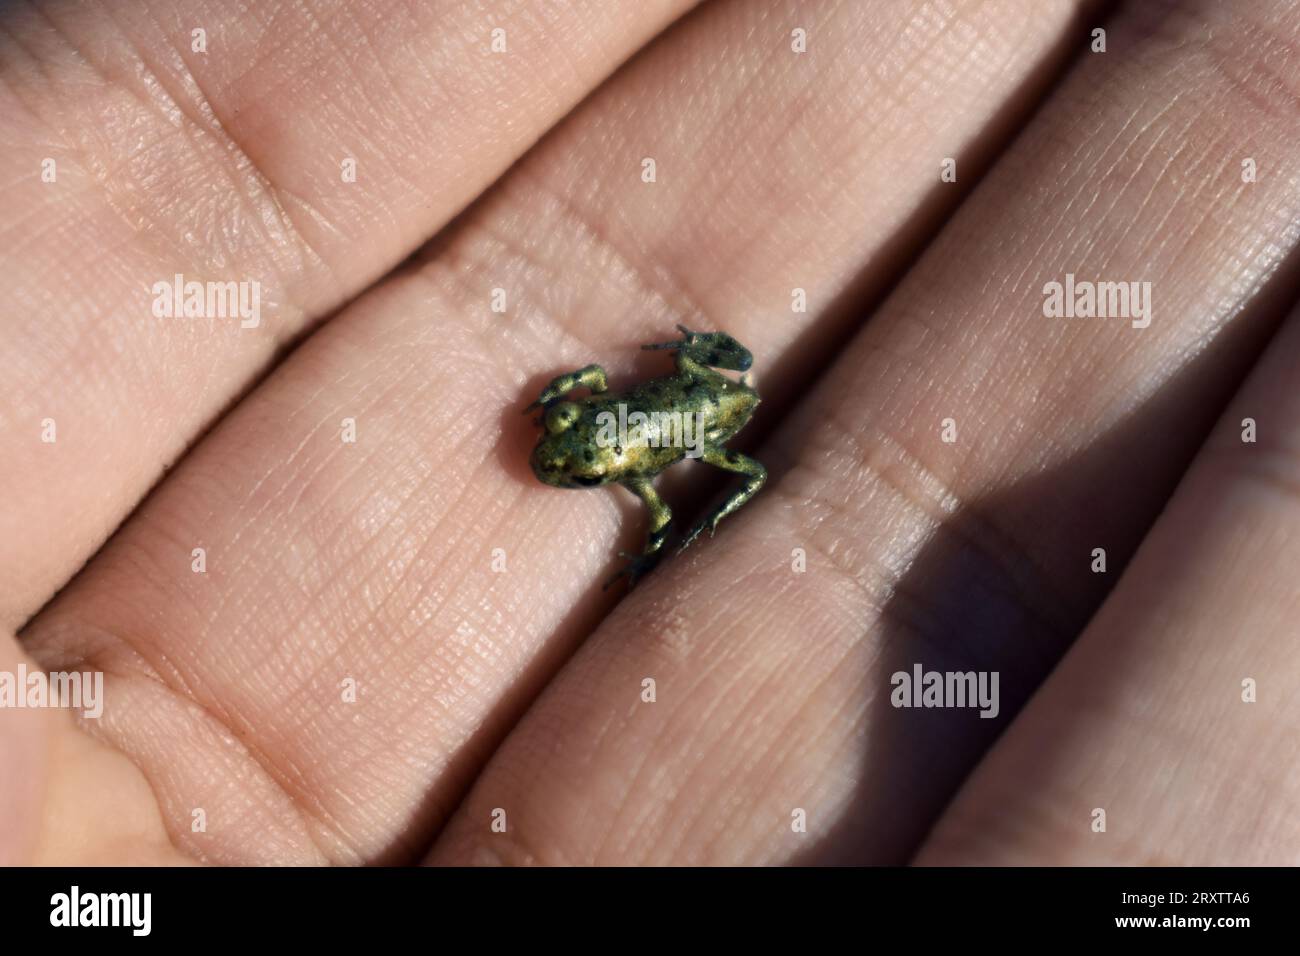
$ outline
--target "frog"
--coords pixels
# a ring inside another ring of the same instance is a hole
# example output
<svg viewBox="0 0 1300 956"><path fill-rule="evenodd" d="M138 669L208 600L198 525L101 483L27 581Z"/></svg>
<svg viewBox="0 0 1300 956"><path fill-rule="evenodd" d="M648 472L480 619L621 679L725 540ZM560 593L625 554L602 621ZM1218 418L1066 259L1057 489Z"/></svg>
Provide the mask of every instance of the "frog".
<svg viewBox="0 0 1300 956"><path fill-rule="evenodd" d="M712 538L721 522L749 502L762 489L768 474L756 459L723 446L749 422L761 400L749 375L753 360L751 352L726 332L695 332L679 324L680 340L644 345L641 349L674 351L675 373L646 381L622 392L609 392L605 369L595 364L555 377L523 411L543 410L537 422L544 430L529 459L533 473L544 485L564 489L590 489L617 483L641 500L648 512L649 526L642 551L617 553L628 563L603 585L606 589L625 576L630 589L659 563L671 534L673 512L652 485L657 475L688 457L743 477L742 484L688 530L675 550L680 555L707 530ZM640 430L614 432L613 422L647 422ZM590 392L585 397L568 397L582 387ZM738 381L721 371L742 372Z"/></svg>

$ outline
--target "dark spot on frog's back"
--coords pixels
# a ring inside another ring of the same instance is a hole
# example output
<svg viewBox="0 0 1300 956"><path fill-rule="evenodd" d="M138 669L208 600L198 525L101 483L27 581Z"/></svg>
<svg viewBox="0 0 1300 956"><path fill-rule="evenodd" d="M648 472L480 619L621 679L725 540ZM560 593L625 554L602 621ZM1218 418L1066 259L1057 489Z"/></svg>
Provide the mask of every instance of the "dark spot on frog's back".
<svg viewBox="0 0 1300 956"><path fill-rule="evenodd" d="M589 463L593 462L595 457L593 451L589 449L584 451L584 457L585 461Z"/></svg>

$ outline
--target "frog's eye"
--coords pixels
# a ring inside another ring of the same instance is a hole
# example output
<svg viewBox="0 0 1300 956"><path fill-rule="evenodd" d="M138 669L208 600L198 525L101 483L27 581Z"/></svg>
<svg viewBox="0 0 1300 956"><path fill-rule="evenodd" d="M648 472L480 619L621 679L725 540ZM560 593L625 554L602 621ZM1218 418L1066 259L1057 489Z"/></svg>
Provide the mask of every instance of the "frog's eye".
<svg viewBox="0 0 1300 956"><path fill-rule="evenodd" d="M545 427L548 433L557 434L570 428L577 420L580 414L578 405L572 402L564 401L553 405L545 414Z"/></svg>

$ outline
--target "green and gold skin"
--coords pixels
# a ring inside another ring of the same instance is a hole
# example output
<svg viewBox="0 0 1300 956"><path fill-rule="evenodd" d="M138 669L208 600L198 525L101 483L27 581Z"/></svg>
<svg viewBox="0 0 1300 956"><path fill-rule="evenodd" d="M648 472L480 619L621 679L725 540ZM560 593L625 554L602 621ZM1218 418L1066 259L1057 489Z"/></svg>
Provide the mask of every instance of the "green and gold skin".
<svg viewBox="0 0 1300 956"><path fill-rule="evenodd" d="M748 502L763 485L767 472L758 461L722 446L749 421L760 399L743 374L739 382L714 369L747 372L752 363L751 353L725 332L699 333L679 326L683 339L642 348L675 351L676 373L644 382L622 393L609 393L604 369L595 364L554 378L525 412L541 406L544 433L530 457L533 472L542 483L560 488L592 488L618 482L638 496L648 508L650 524L646 545L639 555L620 554L630 562L612 581L625 574L631 583L656 565L669 533L672 512L653 487L653 478L694 451L707 464L745 476L743 484L685 535L678 552L686 549L706 528L712 534L720 522ZM633 441L624 444L610 437L609 421L636 419L636 413L655 422L667 417L699 423L698 446L693 449L683 442ZM592 394L578 399L566 398L569 392L585 386Z"/></svg>

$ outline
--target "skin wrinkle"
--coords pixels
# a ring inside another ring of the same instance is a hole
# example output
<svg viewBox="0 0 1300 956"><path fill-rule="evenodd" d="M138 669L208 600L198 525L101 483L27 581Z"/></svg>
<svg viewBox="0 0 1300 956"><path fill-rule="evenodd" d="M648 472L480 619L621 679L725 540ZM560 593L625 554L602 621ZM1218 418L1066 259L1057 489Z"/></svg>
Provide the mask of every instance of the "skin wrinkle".
<svg viewBox="0 0 1300 956"><path fill-rule="evenodd" d="M245 750L262 772L284 792L307 821L312 818L331 836L350 851L349 855L357 861L360 857L360 850L348 838L342 823L332 817L327 807L319 803L312 804L311 790L306 785L303 771L280 760L274 760L269 754L248 745L255 729L250 723L235 731ZM225 719L212 708L220 694L210 685L206 685L204 694L181 670L169 667L170 680L168 684L179 700L189 700L203 709L208 718L224 727L240 728L236 710L222 709ZM325 845L312 836L319 852L326 857L338 859L337 855L326 852ZM148 575L143 580L160 580L158 575ZM161 671L154 670L161 680Z"/></svg>
<svg viewBox="0 0 1300 956"><path fill-rule="evenodd" d="M1289 500L1291 504L1300 503L1300 480L1288 473L1291 469L1282 465L1275 461L1267 465L1254 459L1245 461L1233 461L1236 472L1235 476L1230 473L1230 477L1245 478L1262 487ZM1288 458L1284 464L1288 466L1293 464Z"/></svg>
<svg viewBox="0 0 1300 956"><path fill-rule="evenodd" d="M669 319L698 328L722 327L711 317L710 312L692 292L680 275L672 270L662 259L646 260L633 256L591 217L560 191L551 186L540 177L531 178L530 184L551 203L550 208L558 212L563 223L572 227L579 241L604 249L613 257L621 272L637 283L640 289L665 305Z"/></svg>
<svg viewBox="0 0 1300 956"><path fill-rule="evenodd" d="M320 788L314 795L311 780L318 775L305 764L286 756L284 748L276 747L274 757L270 751L249 748L249 753L268 780L290 799L302 817L308 833L323 858L338 862L359 862L366 857L359 840L353 835L357 827L349 826L332 811L323 797L329 790ZM296 682L298 695L304 694L313 685L315 676L332 669L337 674L349 670L337 664L342 648L337 646L327 653L313 669L304 674ZM254 726L246 723L241 729L233 718L238 711L232 710L223 725L232 729L242 741L253 734ZM294 706L291 699L284 709L286 713L309 713L310 707ZM188 687L184 690L183 699L202 700ZM331 838L336 848L330 851L324 838ZM215 690L207 695L214 700L220 695ZM340 845L347 851L342 855L337 851ZM317 828L323 833L323 838L316 835ZM315 698L308 698L305 703L311 704Z"/></svg>
<svg viewBox="0 0 1300 956"><path fill-rule="evenodd" d="M445 607L447 599L446 595L442 600L438 602L429 617L435 620L445 616ZM417 604L424 604L433 585L425 582L418 593ZM426 582L432 582L439 579L436 573L426 578ZM389 596L380 609L393 599L396 589ZM430 535L428 540L433 541L440 540L438 535ZM498 524L503 521L507 510L503 509L502 516ZM451 558L450 552L443 560L442 565ZM473 481L466 484L467 488L473 487ZM457 509L452 509L451 513L457 513Z"/></svg>
<svg viewBox="0 0 1300 956"><path fill-rule="evenodd" d="M165 585L167 579L158 573L163 571L147 548L127 546L123 547L123 567L108 575L109 582L119 579L126 581L137 580L149 582L150 590L169 601L166 605L188 624L187 632L199 633L203 616L182 587ZM166 651L155 641L149 641L146 636L153 633L153 621L149 621L147 626L141 625L136 631L136 641L122 641L124 646L137 656L138 662L147 666L150 675L163 682L167 673L176 682L183 682L183 676L172 662L178 655ZM70 617L83 629L100 635L107 633L73 611ZM61 611L54 619L63 627L64 616ZM126 598L119 598L110 591L111 598L125 604ZM186 650L190 645L173 646L173 650ZM96 653L103 654L103 648L96 648Z"/></svg>
<svg viewBox="0 0 1300 956"><path fill-rule="evenodd" d="M1169 126L1166 121L1151 139L1145 150L1135 163L1120 187L1114 190L1115 199L1101 216L1107 220L1116 215L1117 209L1131 205L1129 193L1139 186L1141 178L1147 174L1152 157L1159 155L1161 164L1151 177L1151 183L1145 194L1137 203L1133 213L1122 225L1119 233L1103 252L1097 248L1102 237L1093 232L1092 241L1083 251L1081 259L1087 260L1100 255L1104 266L1109 266L1109 261L1116 256L1115 249L1123 249L1155 194L1168 184L1167 175L1183 152L1189 147L1184 130L1179 131L1179 145L1170 153L1158 152L1163 141L1169 134ZM1159 117L1145 127L1139 136L1145 137L1152 124L1160 121L1164 113L1173 110L1180 94L1176 94ZM1176 204L1170 204L1164 211L1165 218L1172 214ZM1158 222L1151 230L1155 235L1164 223Z"/></svg>
<svg viewBox="0 0 1300 956"><path fill-rule="evenodd" d="M712 817L697 813L692 816L689 824L679 828L674 841L665 855L667 859L683 858L679 851L688 846L703 846L702 858L707 861L714 860L708 849L721 831L736 824L726 801L711 803ZM722 680L721 685L733 688L745 688L748 682L753 688L742 696L742 703L738 706L720 696L713 697L714 705L693 722L700 728L713 724L713 712L724 708L739 714L751 715L750 702L766 698L773 701L777 696L766 683L754 684L745 678L746 665L742 661L739 672L726 670L724 659L712 659L697 684L705 684L719 672L725 671L731 678ZM675 732L671 722L665 732L656 736L656 746L663 748L662 741L681 741L679 734L686 736L679 749L695 750L690 726ZM705 768L719 765L705 753L694 766L687 778L676 788L676 792L692 792L694 781ZM802 711L820 698L815 689L805 697L795 713L785 724L793 726L807 726L799 721ZM730 743L744 747L744 734L735 734L731 739L725 738L714 741L713 750L718 752ZM661 818L668 816L675 802L671 796L656 808L656 816ZM765 722L761 712L751 717L752 722L761 724ZM785 737L776 734L777 741L788 738L799 739L802 735L792 734ZM834 676L833 666L822 680L823 684ZM633 783L626 791L634 795L640 789ZM712 837L698 835L701 828L712 831ZM718 644L726 644L726 631L718 637ZM671 762L661 760L659 766L659 773ZM760 665L750 662L747 669L757 669ZM764 749L768 753L775 751L775 745ZM711 622L705 629L706 634L713 628ZM600 853L595 853L593 859L601 859ZM767 680L780 679L776 674ZM683 696L695 696L693 687L692 692Z"/></svg>
<svg viewBox="0 0 1300 956"><path fill-rule="evenodd" d="M25 57L24 65L34 68L40 75L44 87L52 87L55 83L55 79L43 60L33 52L24 42L25 38L21 32L10 29L7 21L0 21L0 34L13 49L4 49L7 57L15 51ZM24 95L24 84L11 81L8 71L0 73L0 84L26 110L26 118L34 124L40 120L40 110L36 108L38 101ZM66 131L59 130L65 134L60 146L65 152L72 152L75 147L73 139L66 136ZM33 172L32 179L40 174Z"/></svg>
<svg viewBox="0 0 1300 956"><path fill-rule="evenodd" d="M521 19L532 21L535 33L539 36L548 36L556 25L554 20L548 21L544 16L541 9L522 3L516 10ZM555 49L559 55L559 59L575 86L590 86L589 78L584 76L575 59L569 52L569 46L563 43L554 43Z"/></svg>
<svg viewBox="0 0 1300 956"><path fill-rule="evenodd" d="M330 46L330 53L319 59L332 71L340 63L352 74L347 86L359 94L371 115L391 133L403 125L418 126L419 122L410 112L410 107L399 96L391 95L381 100L371 91L361 71L368 65L376 66L392 95L399 89L392 81L386 61L389 57L376 57L367 64L362 57L355 54L351 46L342 44L335 31L329 30L313 10L313 4L307 0L301 0L295 4L316 34L321 35ZM406 124L390 122L385 108L390 101L397 102L407 113ZM368 146L375 144L367 129L357 129L353 135L364 140ZM444 95L440 101L454 114L456 99ZM360 33L365 44L371 44L363 29ZM341 11L337 16L340 20L345 14Z"/></svg>
<svg viewBox="0 0 1300 956"><path fill-rule="evenodd" d="M824 700L834 699L833 695L822 693L830 684L840 678L839 670L849 656L861 651L861 645L842 647L844 653L830 665L824 667L824 671L798 705L780 722L785 732L774 735L765 747L759 748L766 760L755 760L754 767L767 767L767 778L761 777L756 781L762 793L770 792L770 784L780 781L779 771L781 766L777 759L783 752L787 762L798 756L793 742L820 738L819 730L824 726L836 726L836 715L847 709L854 695L840 695L838 704L834 706L819 726L807 719L807 712ZM737 712L743 714L751 713L750 702L760 699L760 688L756 687ZM720 814L714 818L714 839L718 838L725 826L726 815ZM764 695L771 703L770 709L775 711L780 689L774 686ZM759 805L751 805L750 819L759 819ZM761 725L767 723L761 710L752 721ZM775 683L781 678L775 672L768 680ZM719 854L717 858L726 860L725 854ZM858 705L861 709L866 707L864 702ZM704 818L696 816L697 824Z"/></svg>
<svg viewBox="0 0 1300 956"><path fill-rule="evenodd" d="M797 708L784 721L785 733L777 735L764 753L770 759L754 761L754 767L769 767L766 778L760 777L757 781L764 794L783 781L782 769L797 760L803 753L796 745L797 741L821 741L822 731L842 724L858 722L873 703L868 697L864 680L853 681L854 692L839 695L839 702L816 725L807 720L804 714L816 703L833 697L828 690L833 681L840 681L844 679L840 672L847 662L849 654L860 653L860 647L848 647L845 653L824 674ZM832 796L833 783L821 785L822 792L814 795L823 798ZM752 819L760 819L758 807L753 807L750 815ZM843 766L852 766L852 759L844 761ZM719 853L717 858L725 860L727 855ZM816 728L810 733L808 727ZM775 833L771 839L776 842ZM782 755L784 760L777 762Z"/></svg>
<svg viewBox="0 0 1300 956"><path fill-rule="evenodd" d="M832 568L838 570L851 581L864 599L874 604L882 587L892 587L887 574L881 574L875 582L863 581L862 572L876 566L868 561L865 568L856 568L846 561L841 548L820 545L819 540L823 528L830 528L835 535L843 527L851 525L860 508L874 506L878 501L882 491L900 498L913 508L924 512L926 505L922 502L908 500L894 482L880 479L872 483L865 470L855 473L853 493L857 503L841 496L820 494L821 489L833 485L837 477L834 463L864 460L849 456L832 457L828 454L820 459L808 456L796 462L771 485L770 495L785 498L792 511L808 512L810 505L819 506L825 513L814 518L806 513L799 516L805 522L790 529L802 531L795 539L807 537L809 544L828 559ZM820 430L813 434L809 447L830 453L837 447L834 442L824 442ZM805 474L811 479L792 488L794 478ZM834 424L829 416L825 420L832 431L840 431L844 426ZM828 458L832 467L825 463Z"/></svg>
<svg viewBox="0 0 1300 956"><path fill-rule="evenodd" d="M1015 281L1013 288L1019 288L1024 277L1049 247L1064 249L1073 244L1076 229L1088 222L1093 213L1093 208L1101 196L1101 190L1088 187L1098 182L1110 180L1120 160L1140 137L1127 135L1131 125L1136 122L1139 110L1136 108L1129 112L1119 129L1103 149L1091 154L1087 165L1077 166L1070 173L1078 185L1068 193L1069 199L1063 211L1053 218L1053 226L1033 256L1026 257L1024 268ZM1119 145L1121 156L1115 160L1102 176L1096 176L1097 166ZM1074 213L1074 205L1086 189L1089 203L1081 210ZM1056 228L1064 224L1067 230L1058 242ZM1113 202L1106 212L1113 212L1114 206ZM1067 134L1076 132L1072 128Z"/></svg>
<svg viewBox="0 0 1300 956"><path fill-rule="evenodd" d="M228 711L223 717L206 703L193 685L176 669L168 668L169 678L158 668L151 663L148 670L118 671L109 661L93 653L82 660L105 674L107 688L109 676L117 678L117 682L129 682L143 679L152 685L169 691L172 702L196 712L212 727L217 735L239 749L262 774L276 785L277 791L290 800L304 824L304 835L310 838L310 828L306 824L310 817L308 806L299 799L288 784L292 780L249 740L254 735L240 729ZM75 722L81 731L120 751L119 743L102 738L98 724L77 717ZM176 842L177 831L169 825L165 831L170 844L179 852L181 846ZM148 765L143 766L137 761L137 766L152 787L155 777ZM131 646L139 661L148 662L148 658L140 654L138 647ZM329 856L318 846L319 857L326 860ZM201 857L203 850L195 847Z"/></svg>
<svg viewBox="0 0 1300 956"><path fill-rule="evenodd" d="M273 782L292 802L306 821L318 815L324 828L328 830L332 824L327 808L313 805L316 800L304 785L306 777L293 761L277 760L255 743L257 736L254 725L242 720L238 707L222 706L219 702L221 695L219 690L203 679L200 669L192 668L189 674L177 667L167 667L165 671L155 665L153 670L158 679L152 682L166 688L179 705L197 707L213 725L226 730L265 777ZM118 677L128 679L132 676L123 672ZM131 644L132 649L139 655L138 645ZM154 660L168 660L164 653Z"/></svg>
<svg viewBox="0 0 1300 956"><path fill-rule="evenodd" d="M389 92L394 93L402 88L396 80L390 67L385 52L376 42L367 28L369 21L358 14L355 7L342 6L336 15L341 18L346 17L355 29L355 34L361 37L363 46L369 55L369 62L377 66ZM388 114L382 109L391 102L396 104L403 115L401 121L393 120L391 126L417 126L421 121L403 97L395 95L390 96L379 105L369 98L369 91L361 89L374 109L375 115L386 119ZM411 6L401 3L400 8L408 14L408 29L412 32L418 29L418 24L411 16ZM341 56L351 55L351 49L341 49L335 40L335 46ZM403 181L410 185L416 185L404 176ZM579 88L587 84L581 82L574 85ZM377 155L379 150L371 150Z"/></svg>
<svg viewBox="0 0 1300 956"><path fill-rule="evenodd" d="M782 69L777 60L778 50L775 46L766 52L763 60L751 66L752 57L729 51L729 62L739 61L743 66L744 86L736 89L725 103L710 103L709 123L715 130L746 131L746 137L737 136L743 150L729 175L713 168L701 171L715 211L733 208L732 196L740 189L741 178L733 174L736 167L743 170L772 160L769 152L760 153L758 130L766 126L767 117L755 118L752 114L752 101L761 84L773 82L776 76L787 83L796 70ZM787 120L780 124L781 135L773 139L777 142L785 141L799 126L805 115L804 106L819 101L815 88L818 81L825 81L822 72L813 72L796 91L788 92L790 102L779 114ZM661 244L659 248L650 248L645 241L638 241L637 250L643 262L657 262L669 268L674 250L672 243ZM735 44L735 51L765 48L751 39L770 14L770 8L763 8L758 22L751 23L746 40ZM680 205L672 217L688 228L699 223L679 214ZM633 241L643 240L638 231L621 222ZM598 229L590 215L582 215L583 220L589 227ZM828 19L836 16L842 0L836 0ZM817 144L807 143L808 149L820 160ZM697 297L686 294L687 301L694 304ZM708 315L703 309L696 309L699 316ZM688 288L676 290L689 293ZM556 196L563 203L565 198Z"/></svg>
<svg viewBox="0 0 1300 956"><path fill-rule="evenodd" d="M228 542L228 549L233 551L248 530L262 523L277 494L296 482L294 471L298 465L298 458L311 446L321 444L317 436L324 431L327 423L322 418L277 466L268 466L261 477L242 495L247 502L264 496L264 504L235 529L234 533ZM273 477L281 477L281 482L278 488L265 495L261 495L262 490Z"/></svg>
<svg viewBox="0 0 1300 956"><path fill-rule="evenodd" d="M1062 636L1064 626L1044 609L1068 604L1053 585L1047 571L1034 560L1031 551L1018 541L1013 534L982 517L976 501L972 502L954 491L955 478L945 480L908 449L905 442L884 431L875 431L871 443L861 439L851 425L838 425L842 438L853 445L853 454L849 457L865 470L868 482L883 482L903 501L917 511L930 530L927 541L941 531L953 532L966 548L990 558L997 577L1007 582L1006 594L1047 595L1042 601L1035 600L1023 609L1054 633ZM889 475L891 469L877 464L877 449L887 446L895 457L920 478L895 481ZM830 442L824 449L829 456L844 454L841 442ZM908 490L930 487L938 489L924 500ZM821 420L837 424L836 407ZM898 589L899 580L889 584L891 593L907 593ZM1028 571L1028 579L1016 573L1017 566ZM926 542L918 542L917 549L923 548Z"/></svg>
<svg viewBox="0 0 1300 956"><path fill-rule="evenodd" d="M149 69L140 50L136 49L138 73L146 88L156 90L165 98L165 102L138 92L132 83L119 81L91 58L87 56L81 60L98 74L106 90L126 90L145 112L160 116L164 121L163 130L171 129L191 144L196 144L190 132L194 129L213 137L217 147L244 162L243 172L249 172L256 186L277 210L280 223L289 232L275 237L265 233L263 248L280 248L285 234L303 243L300 247L314 252L301 234L296 232L276 194L275 188L247 152L222 124L192 73L188 76L193 92L200 97L194 113L186 108L188 101L185 97L178 98L171 92L159 73ZM124 180L130 182L131 176L115 176L105 168L97 178L104 200L130 224L146 208L115 192L115 183ZM171 217L163 210L156 210L153 230L136 228L129 240L136 242L151 235L160 237L152 244L160 262L171 261L173 253L161 237L169 231L166 227L156 228ZM232 171L223 165L226 180L242 204L248 197L244 181L236 178ZM78 48L71 35L59 32L71 48ZM41 4L40 12L55 29L59 30ZM210 115L216 129L203 124L201 117ZM223 269L222 257L220 253L212 265ZM94 155L83 145L83 155ZM188 123L175 121L181 118L188 119ZM173 108L169 111L164 108L168 103ZM237 215L237 206L229 211ZM284 274L277 266L277 274ZM178 54L177 61L184 63ZM93 174L93 167L86 170Z"/></svg>
<svg viewBox="0 0 1300 956"><path fill-rule="evenodd" d="M66 362L59 363L78 369L75 382L82 387L93 384L106 396L112 396L112 386L139 382L141 388L150 388L152 383L147 377L140 357L131 353L130 349L115 345L102 334L103 327L110 324L115 314L113 308L96 312L74 327L71 339L52 342L41 364L48 364L48 359L57 359L56 348L61 347L67 351ZM42 387L48 388L48 377L33 377L31 390L38 394ZM101 258L107 258L109 253L95 257L85 264L87 268L96 265ZM170 349L178 348L174 342L168 342L166 347ZM43 402L51 401L47 394Z"/></svg>
<svg viewBox="0 0 1300 956"><path fill-rule="evenodd" d="M1169 258L1169 269L1174 270L1179 267L1182 256L1194 248L1198 232L1207 224L1215 221L1209 213L1193 220L1187 231L1176 236L1164 234L1164 228L1170 217L1174 214L1175 208L1171 205L1157 221L1155 245L1151 252L1151 258L1158 258L1165 252L1166 246L1176 243L1181 244ZM1192 146L1185 142L1164 165L1159 173L1162 181L1180 155ZM1212 207L1213 202L1203 206L1196 202L1199 198L1201 190L1207 187L1203 183L1193 187L1190 201L1186 204L1189 209ZM1145 198L1139 209L1139 214L1145 209L1147 201ZM1126 238L1131 230L1131 226L1122 234L1121 239ZM1203 161L1209 155L1203 151L1199 158ZM1222 172L1226 164L1221 163L1216 173ZM1200 248L1214 248L1214 245L1206 244Z"/></svg>
<svg viewBox="0 0 1300 956"><path fill-rule="evenodd" d="M1165 217L1162 217L1159 224L1158 228L1163 226L1165 220L1172 212L1173 207L1170 207L1169 211L1166 212ZM1116 168L1117 162L1116 164L1112 164L1111 168L1110 166L1110 170L1107 174L1107 178L1108 177L1114 172L1112 171ZM1140 165L1145 165L1145 157ZM1144 127L1144 130L1148 128L1149 128L1149 124L1148 127ZM1150 151L1148 151L1148 156L1150 153ZM1159 181L1159 179L1157 179L1157 184ZM1154 186L1152 191L1154 192ZM1163 112L1162 110L1162 116L1164 111ZM1167 168L1167 167L1168 166L1164 167ZM1205 217L1208 218L1208 217L1209 216ZM1129 221L1132 222L1132 221L1133 220Z"/></svg>
<svg viewBox="0 0 1300 956"><path fill-rule="evenodd" d="M494 222L490 217L478 217L458 238L458 244L467 247L460 261L461 268L455 270L453 287L464 291L461 305L467 305L481 298L484 291L491 288L489 274L501 270L503 261L507 269L518 270L529 287L541 292L550 285L563 283L563 263L540 253L535 243L515 232L507 225ZM575 238L600 248L618 261L617 265L631 269L615 250L585 224L574 222ZM539 182L534 189L559 206L558 196ZM562 324L543 306L533 310L557 326ZM479 341L492 341L493 331L489 328ZM421 271L435 271L440 263L436 261ZM528 191L522 189L518 195L525 195Z"/></svg>
<svg viewBox="0 0 1300 956"><path fill-rule="evenodd" d="M409 576L422 566L426 549L441 546L447 550L433 566L433 574L426 575L417 593L417 603L423 605L424 601L432 596L432 582L440 579L440 574L456 556L453 550L445 545L450 538L439 533L442 527L452 516L462 512L457 506L470 492L473 487L473 481L467 482L452 507L447 510L416 549L416 556L403 574ZM444 598L434 604L430 620L444 619L448 597ZM394 599L397 589L393 588L373 612L373 616L380 617L382 612ZM500 527L503 521L499 520L494 527ZM420 635L407 635L414 638Z"/></svg>
<svg viewBox="0 0 1300 956"><path fill-rule="evenodd" d="M503 386L508 391L499 397L504 404L516 403L518 386L535 372L536 356L554 354L558 362L566 356L599 352L604 347L588 340L586 324L559 324L547 309L529 309L519 333L530 335L531 343L518 342L514 349L502 349L495 330L486 322L473 328L474 342L483 346L479 354L494 356L494 369L509 373L510 383ZM411 276L434 290L447 304L447 314L454 315L467 313L466 305L482 301L482 287L472 284L468 275L490 271L487 264L490 253L478 251L480 241L496 242L488 229L480 230L476 225L465 230L466 240L452 243L431 267L417 269ZM535 318L541 318L545 333L537 335ZM455 297L458 289L462 292L462 298ZM472 357L475 353L471 348L467 354Z"/></svg>
<svg viewBox="0 0 1300 956"><path fill-rule="evenodd" d="M626 792L632 794L639 792L638 782L645 776L648 770L661 773L671 761L655 760L657 754L666 747L695 750L698 734L693 727L680 728L674 733L671 718L667 733L655 737L651 747L647 748L642 759L636 763ZM714 658L709 665L700 670L691 691L712 685L725 686L727 681L717 681L715 677L727 655L720 658ZM618 828L621 814L626 813L627 808L625 803L612 815L603 837L595 843L594 859L600 859L600 849L609 843L611 834ZM702 726L710 723L713 713L722 706L721 695L712 697L713 704L707 707L698 724ZM677 788L690 791L692 781L698 770L698 765ZM656 809L656 816L664 816L668 811L668 806L664 805ZM686 840L688 835L684 827L678 839L679 843ZM602 737L600 742L603 746L609 738ZM708 625L716 623L709 620Z"/></svg>
<svg viewBox="0 0 1300 956"><path fill-rule="evenodd" d="M804 532L807 542L805 549L825 559L825 566L833 574L838 574L844 582L858 597L863 607L876 611L880 610L881 594L893 593L888 574L878 569L873 580L864 580L861 572L854 568L839 554L839 550L821 543L817 528L800 528ZM807 509L808 505L822 505L828 511L829 517L823 520L822 525L836 514L836 505L824 496L817 499L802 497L785 490L785 482L774 482L770 490L769 497L783 498L787 503Z"/></svg>
<svg viewBox="0 0 1300 956"><path fill-rule="evenodd" d="M243 167L240 171L250 173L258 189L271 201L283 233L296 240L299 253L304 252L314 260L312 264L325 270L337 296L344 286L330 264L315 248L297 226L277 194L277 188L223 121L212 98L206 93L192 62L179 49L171 49L175 63L184 70L179 83L190 96L185 96L170 88L162 71L149 68L143 45L137 44L135 50L140 70L147 85L156 87L173 107L176 114L189 119L189 125L172 123L192 143L191 130L196 129L212 137L217 148L234 157L236 168ZM232 171L226 178L240 202L230 213L236 217L248 198ZM165 35L152 8L145 6L145 14L158 31L158 36L167 50ZM279 240L263 230L263 241L268 248ZM309 203L295 197L314 219L320 219ZM276 274L281 286L288 288L284 270L276 268ZM301 271L306 268L301 254L294 266ZM118 31L126 41L127 36L118 23ZM218 260L214 265L222 269L226 264ZM265 217L254 217L265 227ZM105 13L111 18L110 10L105 6Z"/></svg>
<svg viewBox="0 0 1300 956"><path fill-rule="evenodd" d="M1239 71L1238 66L1241 59L1231 44L1235 38L1224 40L1222 31L1206 30L1202 52L1216 72L1228 82L1232 90L1262 113L1268 121L1287 120L1286 114L1280 114L1274 95L1263 95L1257 78L1260 74L1271 82L1271 94L1281 93L1286 99L1286 106L1294 112L1300 112L1300 85L1293 76L1274 68L1267 54L1273 48L1294 56L1293 38L1279 37L1273 27L1266 27L1248 15L1243 21L1245 30L1254 32L1250 40L1264 39L1256 48L1262 52L1249 60L1250 73Z"/></svg>

